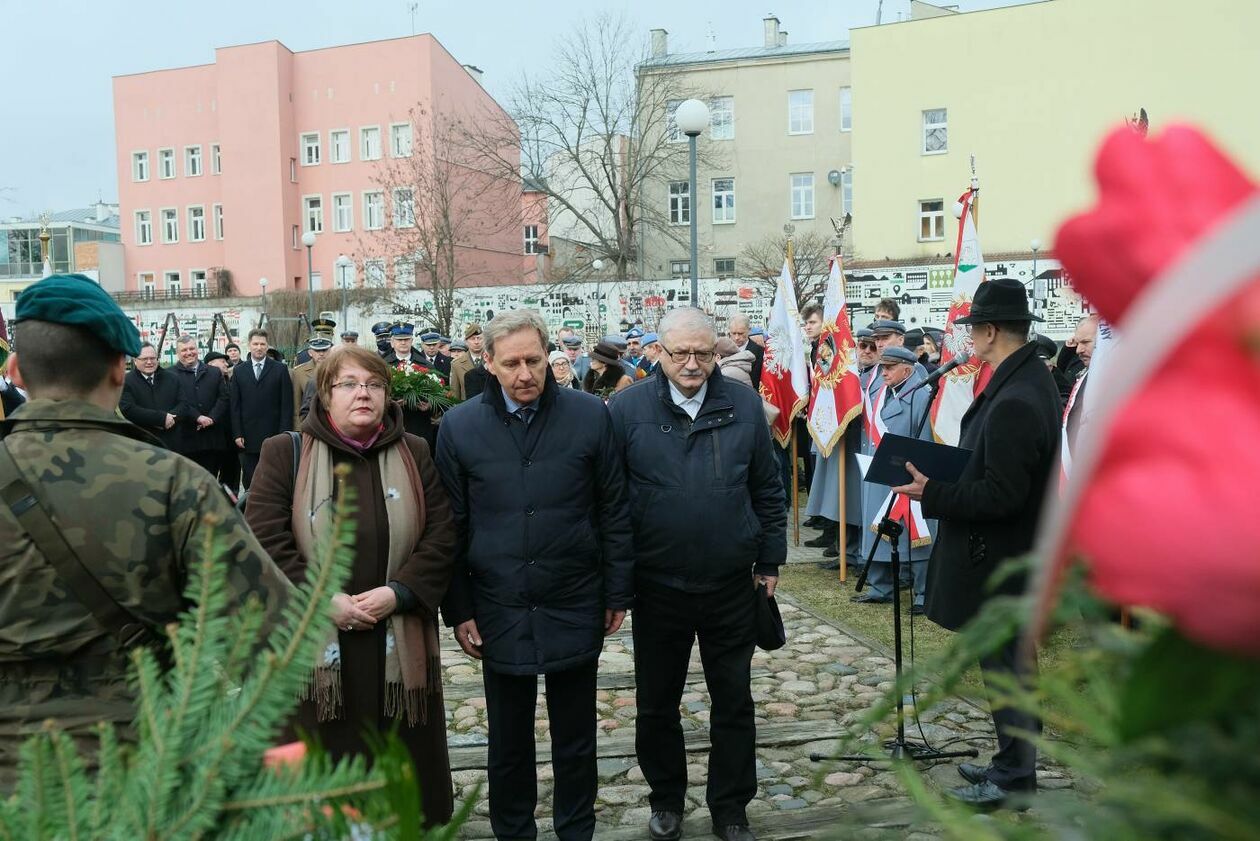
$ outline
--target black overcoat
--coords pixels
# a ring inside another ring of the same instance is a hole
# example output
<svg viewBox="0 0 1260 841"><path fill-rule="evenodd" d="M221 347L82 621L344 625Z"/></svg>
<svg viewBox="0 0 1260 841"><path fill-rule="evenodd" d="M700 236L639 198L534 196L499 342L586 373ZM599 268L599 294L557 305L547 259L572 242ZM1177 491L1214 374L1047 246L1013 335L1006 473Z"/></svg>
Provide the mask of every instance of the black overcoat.
<svg viewBox="0 0 1260 841"><path fill-rule="evenodd" d="M1044 497L1056 467L1059 436L1059 397L1053 378L1037 354L1035 344L1029 343L1004 360L962 419L960 446L973 451L958 483L928 480L921 500L924 516L939 519L939 529L929 566L925 605L927 617L942 627L955 631L975 616L991 593L1019 594L1027 585L1022 575L1009 578L991 591L987 581L1001 563L1031 550Z"/></svg>
<svg viewBox="0 0 1260 841"><path fill-rule="evenodd" d="M177 419L170 447L177 452L186 455L200 452L223 450L222 430L229 418L229 397L223 374L217 367L198 362L195 372L178 364L168 369L175 377L179 387L179 403L176 411ZM214 421L214 425L201 430L197 429L197 418L202 415L208 416Z"/></svg>
<svg viewBox="0 0 1260 841"><path fill-rule="evenodd" d="M244 452L258 453L266 438L292 429L294 414L292 383L288 369L282 364L271 359L265 359L261 379L255 377L252 358L247 357L234 370L231 380L231 415L233 438L244 438Z"/></svg>
<svg viewBox="0 0 1260 841"><path fill-rule="evenodd" d="M126 419L157 436L168 449L174 449L178 433L178 426L166 427L167 414L177 414L181 400L180 385L176 374L165 368L159 367L154 371L152 387L137 369L126 373L118 407Z"/></svg>
<svg viewBox="0 0 1260 841"><path fill-rule="evenodd" d="M448 626L476 618L486 667L506 674L527 675L572 669L596 659L603 645L604 609L630 609L633 597L633 555L623 464L615 446L611 421L603 401L591 395L557 386L549 370L537 413L527 426L509 415L499 382L491 376L483 393L448 410L438 432L437 466L451 503L459 538L456 571L442 610Z"/></svg>

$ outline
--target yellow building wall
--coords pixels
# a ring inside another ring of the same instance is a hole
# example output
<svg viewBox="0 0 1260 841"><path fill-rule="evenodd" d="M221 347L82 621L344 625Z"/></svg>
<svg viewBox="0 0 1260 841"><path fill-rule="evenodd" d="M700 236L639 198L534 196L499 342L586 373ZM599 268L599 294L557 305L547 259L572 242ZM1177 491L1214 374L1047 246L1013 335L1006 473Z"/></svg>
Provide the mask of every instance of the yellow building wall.
<svg viewBox="0 0 1260 841"><path fill-rule="evenodd" d="M1260 1L1241 0L1048 0L1039 3L852 30L851 65L853 94L854 246L860 259L928 257L953 251L957 229L951 207L970 182L970 155L974 152L981 190L979 235L985 252L1026 251L1034 237L1048 250L1059 223L1094 200L1093 158L1104 134L1144 107L1150 116L1152 136L1173 122L1191 122L1205 129L1256 178L1260 169ZM948 154L921 155L923 109L948 108ZM918 201L944 199L945 241L918 242Z"/></svg>

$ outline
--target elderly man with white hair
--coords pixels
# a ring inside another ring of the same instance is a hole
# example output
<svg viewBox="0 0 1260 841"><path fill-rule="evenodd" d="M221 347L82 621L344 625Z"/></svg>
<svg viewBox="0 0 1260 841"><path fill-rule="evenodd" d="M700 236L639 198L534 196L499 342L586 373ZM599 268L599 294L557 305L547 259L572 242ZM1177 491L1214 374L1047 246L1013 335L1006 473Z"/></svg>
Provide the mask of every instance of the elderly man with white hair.
<svg viewBox="0 0 1260 841"><path fill-rule="evenodd" d="M748 350L753 354L754 358L750 374L754 389L759 389L764 358L764 349L755 342L751 341L751 323L748 317L742 314L737 314L729 317L727 327L728 337L735 343L737 352L743 350Z"/></svg>
<svg viewBox="0 0 1260 841"><path fill-rule="evenodd" d="M750 667L755 641L756 599L772 596L786 552L785 516L779 466L757 392L726 381L717 369L715 328L699 309L688 308L670 311L658 326L661 374L628 387L610 401L613 429L629 474L631 520L634 530L636 595L633 626L637 699L636 752L650 791L649 836L654 839L679 839L687 784L687 761L679 711L693 642L697 639L711 700L711 746L706 797L715 835L727 841L753 840L745 809L756 792L755 713L750 687Z"/></svg>

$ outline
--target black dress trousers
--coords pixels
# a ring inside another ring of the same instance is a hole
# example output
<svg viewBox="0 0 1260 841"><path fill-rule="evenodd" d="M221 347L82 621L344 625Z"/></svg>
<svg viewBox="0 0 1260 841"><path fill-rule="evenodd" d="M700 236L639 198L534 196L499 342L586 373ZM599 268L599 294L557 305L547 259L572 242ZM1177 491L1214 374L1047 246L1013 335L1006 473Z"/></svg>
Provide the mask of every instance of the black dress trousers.
<svg viewBox="0 0 1260 841"><path fill-rule="evenodd" d="M637 701L636 750L642 772L651 788L650 801L653 810L683 813L687 783L686 756L680 711L693 641L698 638L702 665L711 700L710 723L710 750L706 798L714 826L747 825L746 806L756 794L755 713L750 684L750 664L755 645L755 594L751 573L741 574L713 591L692 592L643 580L637 581L633 625Z"/></svg>
<svg viewBox="0 0 1260 841"><path fill-rule="evenodd" d="M536 839L537 831L534 814L537 803L537 776L535 742L535 712L537 696L537 677L533 675L508 675L487 668L483 670L489 732L488 767L490 820L496 839ZM546 698L550 727L554 781L554 833L560 841L591 841L595 826L594 806L598 782L596 758L596 711L595 700L598 660L584 666L545 675Z"/></svg>
<svg viewBox="0 0 1260 841"><path fill-rule="evenodd" d="M1019 653L1021 638L1018 634L980 662L981 669L991 696L992 717L997 735L998 749L991 761L988 771L989 780L1005 790L1030 790L1036 788L1036 749L1034 744L1016 733L1041 734L1042 727L1040 719L1033 714L1001 704L997 697L1005 691L1005 685L1014 677L1026 690L1036 673L1035 655L1026 658ZM998 683L993 685L993 676L998 676Z"/></svg>

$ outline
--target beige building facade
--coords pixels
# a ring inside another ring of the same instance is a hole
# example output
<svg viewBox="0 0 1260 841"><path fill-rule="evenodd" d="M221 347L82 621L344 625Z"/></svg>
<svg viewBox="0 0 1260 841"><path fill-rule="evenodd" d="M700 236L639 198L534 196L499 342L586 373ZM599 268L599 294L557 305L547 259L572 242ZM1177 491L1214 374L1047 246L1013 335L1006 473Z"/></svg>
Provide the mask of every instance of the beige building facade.
<svg viewBox="0 0 1260 841"><path fill-rule="evenodd" d="M1260 173L1260 109L1254 107L1253 80L1260 77L1260 3L1237 0L1205 0L1192 4L1145 0L1048 0L991 10L930 16L851 31L853 110L852 159L856 176L853 234L857 254L865 260L922 260L952 254L958 227L951 208L969 183L973 153L981 190L979 234L985 254L1029 253L1034 239L1048 255L1057 226L1069 215L1088 206L1094 198L1093 158L1104 134L1145 108L1153 135L1174 122L1189 122L1207 130L1226 151L1254 174Z"/></svg>
<svg viewBox="0 0 1260 841"><path fill-rule="evenodd" d="M654 29L652 56L638 67L640 82L649 74L676 74L678 87L707 100L710 107L711 127L697 138L702 162L697 174L697 196L690 196L686 167L663 173L658 190L645 192L645 201L656 202L669 219L668 231L642 230L639 273L643 277L683 277L689 273L689 213L698 215L698 274L702 277L745 277L752 269L741 256L746 250L783 237L785 223L792 225L798 238L811 231L829 242L834 235L831 218L843 216L852 199L850 81L849 45L845 40L791 45L777 17L763 19L763 46L701 53L669 54L667 32ZM687 144L687 137L677 132L677 142Z"/></svg>

